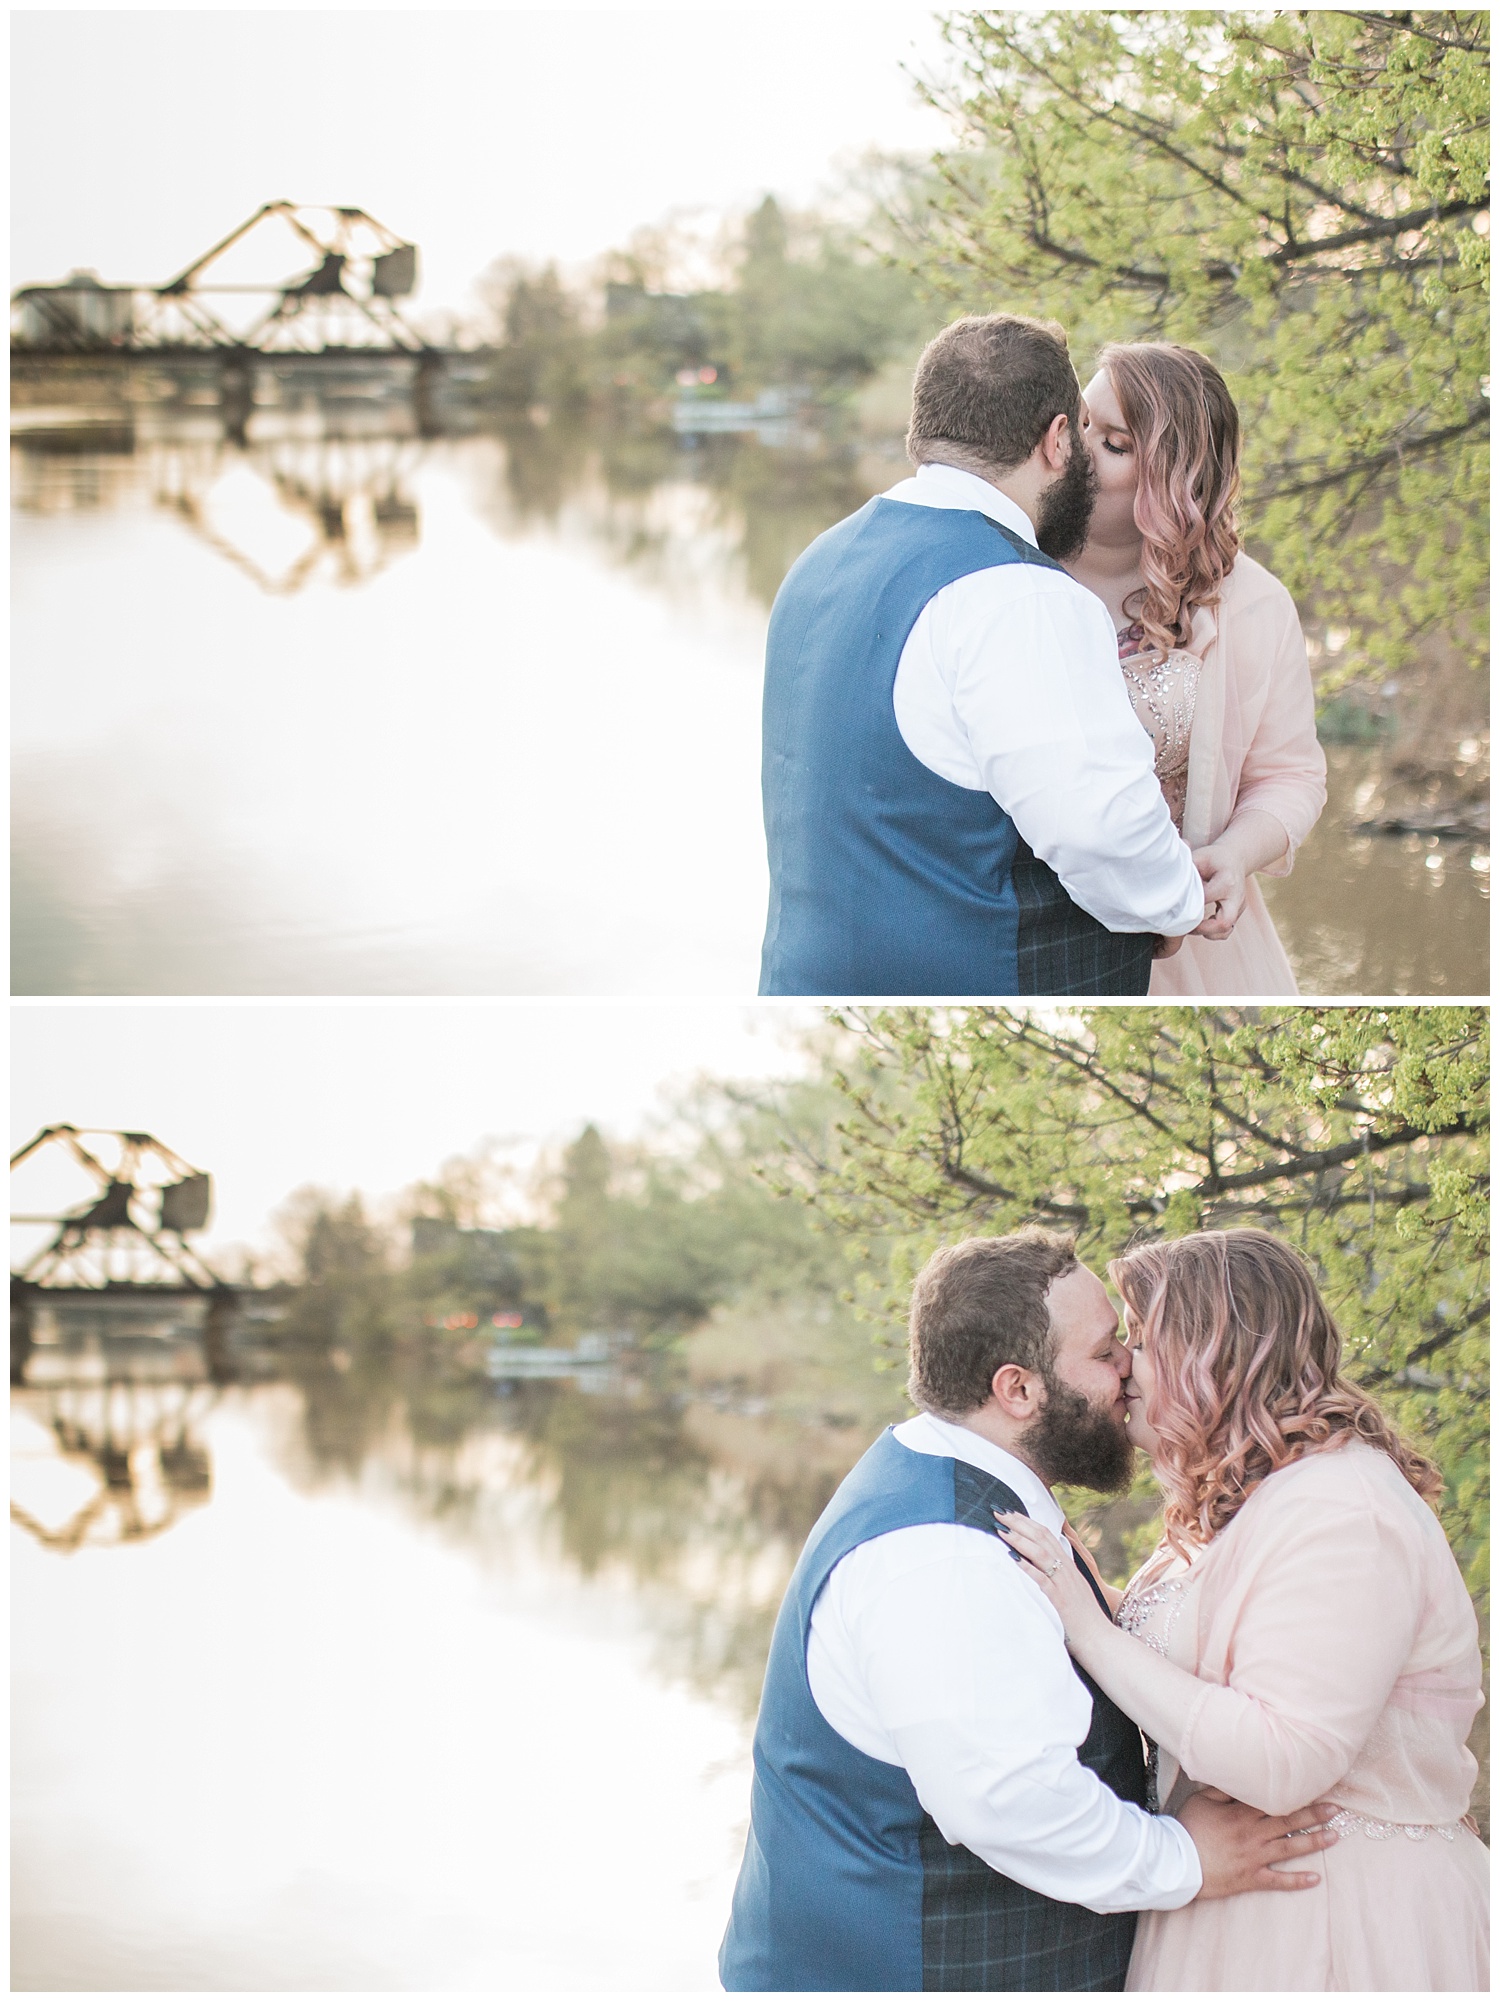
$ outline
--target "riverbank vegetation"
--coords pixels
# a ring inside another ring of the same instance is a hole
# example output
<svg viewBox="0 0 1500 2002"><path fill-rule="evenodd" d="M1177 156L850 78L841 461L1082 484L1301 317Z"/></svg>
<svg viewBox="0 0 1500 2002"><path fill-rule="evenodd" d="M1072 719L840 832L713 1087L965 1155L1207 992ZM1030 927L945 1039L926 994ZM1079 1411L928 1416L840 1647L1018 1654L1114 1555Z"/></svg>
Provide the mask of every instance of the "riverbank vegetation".
<svg viewBox="0 0 1500 2002"><path fill-rule="evenodd" d="M834 409L896 357L911 356L946 317L918 276L893 260L881 240L884 225L869 203L854 223L815 212L789 212L770 194L747 216L722 224L709 244L680 225L642 231L591 273L569 284L554 267L501 258L479 280L486 336L495 344L484 391L496 404L526 413L598 411L624 419L660 412L666 399L712 404L779 392L783 399Z"/></svg>

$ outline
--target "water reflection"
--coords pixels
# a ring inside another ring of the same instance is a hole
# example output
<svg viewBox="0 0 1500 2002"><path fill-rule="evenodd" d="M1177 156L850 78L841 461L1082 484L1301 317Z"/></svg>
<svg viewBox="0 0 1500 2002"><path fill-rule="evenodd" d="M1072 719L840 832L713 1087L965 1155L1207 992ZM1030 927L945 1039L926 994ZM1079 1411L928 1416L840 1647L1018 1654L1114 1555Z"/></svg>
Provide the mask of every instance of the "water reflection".
<svg viewBox="0 0 1500 2002"><path fill-rule="evenodd" d="M12 503L20 513L52 517L128 505L143 498L180 521L199 539L261 590L291 596L317 583L346 587L365 583L420 541L419 509L409 490L418 448L404 436L327 434L316 424L299 437L300 426L253 444L227 444L216 427L178 425L162 436L140 435L132 425L107 441L120 456L101 457L93 434L31 434L17 457Z"/></svg>
<svg viewBox="0 0 1500 2002"><path fill-rule="evenodd" d="M869 1432L734 1419L690 1399L667 1365L647 1377L620 1374L605 1387L585 1380L488 1382L460 1374L358 1358L342 1370L314 1356L291 1366L304 1401L295 1461L307 1486L350 1481L397 1495L456 1545L484 1553L504 1543L518 1490L532 1497L556 1560L580 1577L626 1592L649 1615L652 1667L666 1680L685 1683L745 1721L753 1718L774 1614L801 1543L845 1472L869 1442Z"/></svg>
<svg viewBox="0 0 1500 2002"><path fill-rule="evenodd" d="M560 1384L524 1384L502 1398L475 1382L401 1387L330 1370L304 1382L226 1391L201 1428L213 1457L211 1499L153 1544L73 1553L20 1533L13 1544L17 1739L14 1928L16 1985L36 1989L708 1989L743 1835L748 1772L746 1719L792 1550L760 1528L741 1484L694 1445L670 1396L649 1391L609 1399ZM47 1430L44 1391L17 1395L17 1485L22 1496L43 1485L65 1450Z"/></svg>
<svg viewBox="0 0 1500 2002"><path fill-rule="evenodd" d="M88 1547L135 1543L165 1533L189 1510L206 1505L212 1494L211 1464L202 1429L218 1392L191 1381L145 1382L86 1376L52 1383L29 1399L29 1415L55 1450L33 1435L28 1500L11 1499L11 1521L46 1548L67 1553Z"/></svg>
<svg viewBox="0 0 1500 2002"><path fill-rule="evenodd" d="M752 992L766 889L759 816L758 708L765 611L789 563L816 533L901 475L900 449L830 432L808 449L517 417L484 434L422 438L409 406L387 397L301 398L249 416L238 445L215 411L141 404L67 429L55 411L16 443L15 985L20 992ZM1374 744L1336 747L1333 801L1294 877L1269 893L1304 988L1314 992L1484 992L1486 856L1480 843L1353 834L1384 751Z"/></svg>
<svg viewBox="0 0 1500 2002"><path fill-rule="evenodd" d="M789 1420L692 1395L679 1364L638 1357L591 1391L569 1380L490 1382L480 1368L397 1350L305 1348L241 1327L238 1386L213 1391L187 1343L132 1344L80 1323L36 1356L32 1382L13 1396L14 1985L31 1990L416 1989L708 1991L743 1840L749 1787L748 1738L775 1611L805 1533L878 1425ZM148 1534L101 1541L79 1533L81 1486L137 1500ZM1112 1575L1150 1504L1110 1504L1102 1553ZM152 1496L152 1483L180 1500L170 1521Z"/></svg>
<svg viewBox="0 0 1500 2002"><path fill-rule="evenodd" d="M1351 831L1381 769L1382 752L1350 744L1328 747L1329 801L1322 820L1301 850L1291 877L1262 881L1267 904L1288 947L1303 993L1334 997L1363 995L1486 994L1489 986L1488 922L1489 854L1487 841L1427 834L1371 835Z"/></svg>

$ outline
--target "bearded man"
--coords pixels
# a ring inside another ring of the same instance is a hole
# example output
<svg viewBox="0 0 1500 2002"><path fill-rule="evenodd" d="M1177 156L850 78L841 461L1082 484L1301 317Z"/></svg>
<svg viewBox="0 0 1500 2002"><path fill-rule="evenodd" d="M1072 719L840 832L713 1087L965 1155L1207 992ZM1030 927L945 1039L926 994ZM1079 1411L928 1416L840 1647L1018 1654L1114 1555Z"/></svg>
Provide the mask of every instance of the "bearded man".
<svg viewBox="0 0 1500 2002"><path fill-rule="evenodd" d="M973 1239L937 1253L918 1277L912 1298L910 1395L920 1414L883 1434L846 1478L809 1536L776 1623L755 1739L751 1826L719 1967L728 1991L1082 1991L1123 1989L1138 1911L1304 1883L1269 1867L1328 1844L1312 1810L1275 1817L1198 1793L1175 1819L1149 1813L1141 1732L1069 1658L1060 1617L996 1533L996 1512L1023 1512L1062 1536L1103 1603L1098 1574L1050 1491L1054 1482L1119 1492L1132 1474L1123 1388L1131 1366L1107 1292L1066 1237L1031 1228L1010 1236Z"/></svg>
<svg viewBox="0 0 1500 2002"><path fill-rule="evenodd" d="M1084 546L1097 479L1081 430L1079 385L1060 328L1015 314L959 319L929 343L916 369L907 451L918 471L815 540L782 583L768 629L763 724L763 791L771 883L760 992L834 996L1146 994L1154 955L1201 923L1203 885L1156 782L1152 741L1137 720L1125 687L1110 612L1058 563Z"/></svg>

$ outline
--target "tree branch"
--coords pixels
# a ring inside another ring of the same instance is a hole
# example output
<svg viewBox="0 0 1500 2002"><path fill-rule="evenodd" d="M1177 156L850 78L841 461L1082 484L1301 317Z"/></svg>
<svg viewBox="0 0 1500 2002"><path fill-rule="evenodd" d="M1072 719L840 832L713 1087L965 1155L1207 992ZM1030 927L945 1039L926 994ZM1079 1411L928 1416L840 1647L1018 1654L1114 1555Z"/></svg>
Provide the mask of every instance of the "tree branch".
<svg viewBox="0 0 1500 2002"><path fill-rule="evenodd" d="M1267 262L1284 265L1301 258L1338 251L1357 244L1376 241L1400 235L1434 221L1483 212L1489 204L1482 202L1454 201L1376 221L1362 228L1319 239L1303 239L1288 243L1268 257Z"/></svg>
<svg viewBox="0 0 1500 2002"><path fill-rule="evenodd" d="M1299 496L1339 486L1358 478L1369 479L1390 466L1437 450L1472 431L1489 427L1489 409L1487 403L1477 406L1464 422L1391 445L1380 452L1329 473L1254 493L1256 503Z"/></svg>
<svg viewBox="0 0 1500 2002"><path fill-rule="evenodd" d="M1236 1188L1257 1187L1280 1179L1299 1179L1351 1161L1368 1152L1372 1154L1407 1145L1424 1138L1435 1140L1475 1136L1475 1129L1469 1121L1461 1122L1429 1132L1404 1125L1384 1135L1371 1135L1222 1178L1211 1186L1206 1178L1196 1186L1198 1191L1211 1196Z"/></svg>

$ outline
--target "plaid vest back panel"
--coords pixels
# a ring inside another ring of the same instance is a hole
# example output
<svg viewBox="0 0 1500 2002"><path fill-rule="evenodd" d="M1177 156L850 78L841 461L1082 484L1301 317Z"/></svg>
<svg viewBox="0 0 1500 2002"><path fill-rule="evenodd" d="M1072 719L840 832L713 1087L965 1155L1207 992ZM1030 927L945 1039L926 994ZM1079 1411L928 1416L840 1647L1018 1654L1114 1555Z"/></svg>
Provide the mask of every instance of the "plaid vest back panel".
<svg viewBox="0 0 1500 2002"><path fill-rule="evenodd" d="M1136 1926L1133 1914L1104 1917L1036 1893L998 1874L963 1847L950 1847L926 1815L904 1770L859 1753L820 1715L806 1678L806 1645L813 1604L836 1563L858 1544L902 1527L950 1521L993 1535L991 1509L1024 1507L1005 1485L964 1462L912 1452L887 1431L852 1470L809 1537L777 1620L755 1739L750 1835L719 1962L728 1991L1120 1990ZM1145 1804L1145 1766L1139 1731L1083 1677L1094 1701L1091 1729L1078 1755L1121 1797Z"/></svg>
<svg viewBox="0 0 1500 2002"><path fill-rule="evenodd" d="M1012 821L987 791L958 786L930 770L906 747L894 715L893 694L901 653L924 606L947 585L983 569L1018 563L1057 568L1048 557L980 512L934 508L877 498L818 538L793 565L777 596L768 631L763 713L763 797L772 883L760 992L834 996L1144 994L1149 986L1153 937L1113 934L1071 900L1055 873L1030 852Z"/></svg>

